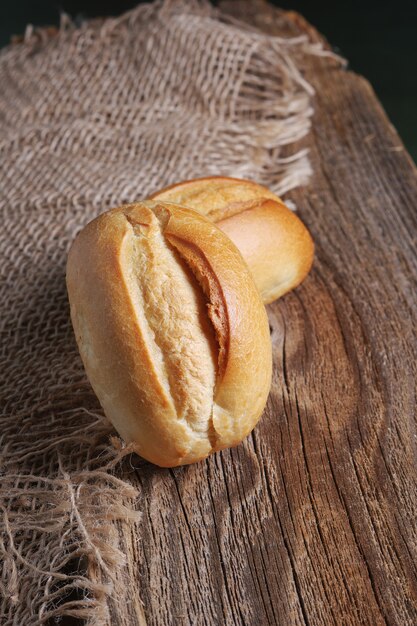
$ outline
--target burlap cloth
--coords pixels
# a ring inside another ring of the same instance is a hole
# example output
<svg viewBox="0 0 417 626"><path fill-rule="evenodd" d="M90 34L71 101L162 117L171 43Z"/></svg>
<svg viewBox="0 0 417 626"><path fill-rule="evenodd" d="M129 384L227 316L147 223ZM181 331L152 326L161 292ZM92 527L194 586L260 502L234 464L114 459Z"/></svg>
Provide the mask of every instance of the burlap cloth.
<svg viewBox="0 0 417 626"><path fill-rule="evenodd" d="M202 2L182 0L141 6L119 18L88 22L77 28L65 18L58 33L28 29L23 43L6 48L0 53L1 285L1 476L1 625L53 624L64 616L76 616L90 624L110 624L109 602L125 602L127 568L118 530L121 524L138 525L140 504L121 458L128 453L104 417L86 378L73 337L65 285L65 265L68 246L81 227L99 213L115 205L136 200L178 179L220 174L253 178L281 194L307 181L310 171L306 151L291 151L290 145L307 134L310 124L312 90L297 69L296 56L324 52L304 38L276 39L233 21Z"/></svg>

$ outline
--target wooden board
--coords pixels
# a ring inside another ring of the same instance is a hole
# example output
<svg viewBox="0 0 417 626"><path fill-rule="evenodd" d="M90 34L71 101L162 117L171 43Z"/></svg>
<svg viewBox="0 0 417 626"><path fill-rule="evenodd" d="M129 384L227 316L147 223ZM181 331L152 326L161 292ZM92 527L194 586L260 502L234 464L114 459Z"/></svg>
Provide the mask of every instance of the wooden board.
<svg viewBox="0 0 417 626"><path fill-rule="evenodd" d="M266 412L252 436L239 448L223 452L197 465L167 471L144 463L131 476L140 487L143 518L139 536L124 536L132 585L127 604L111 607L114 625L143 623L143 613L149 625L270 625L417 624L416 405L416 341L415 337L417 176L415 167L365 79L314 56L305 67L306 76L316 89L314 128L308 142L315 174L309 187L291 194L316 243L316 259L312 273L301 287L268 308L274 351L274 380ZM275 11L265 5L229 3L232 12L277 34ZM314 30L295 14L290 16L291 29L318 37Z"/></svg>

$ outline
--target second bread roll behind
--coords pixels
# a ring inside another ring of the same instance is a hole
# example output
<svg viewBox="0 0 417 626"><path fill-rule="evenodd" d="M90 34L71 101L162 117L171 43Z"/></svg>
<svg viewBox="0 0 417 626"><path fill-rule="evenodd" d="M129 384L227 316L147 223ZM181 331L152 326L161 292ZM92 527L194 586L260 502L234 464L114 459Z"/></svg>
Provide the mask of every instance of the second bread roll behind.
<svg viewBox="0 0 417 626"><path fill-rule="evenodd" d="M101 215L83 229L72 245L67 262L67 282L73 325L81 355L90 381L107 415L123 438L143 457L161 466L173 466L194 462L217 450L237 444L251 431L263 411L269 391L272 364L269 328L266 313L252 278L239 252L230 240L212 223L192 211L162 202L145 202L118 208Z"/></svg>
<svg viewBox="0 0 417 626"><path fill-rule="evenodd" d="M269 303L291 290L301 283L311 268L314 252L313 241L307 229L298 217L274 194L266 188L251 181L224 177L211 177L181 182L153 194L150 198L172 202L188 207L206 216L228 235L238 248L249 267L264 303Z"/></svg>

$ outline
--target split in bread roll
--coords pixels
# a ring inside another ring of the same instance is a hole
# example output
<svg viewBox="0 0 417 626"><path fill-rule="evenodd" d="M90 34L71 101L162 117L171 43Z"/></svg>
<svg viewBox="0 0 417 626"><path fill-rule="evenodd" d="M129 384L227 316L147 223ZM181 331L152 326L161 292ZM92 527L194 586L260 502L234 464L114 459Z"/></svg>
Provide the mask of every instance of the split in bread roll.
<svg viewBox="0 0 417 626"><path fill-rule="evenodd" d="M138 454L160 466L176 466L200 460L215 451L238 444L254 427L264 408L270 388L272 362L270 337L266 312L249 271L237 248L213 223L193 211L169 203L148 201L118 208L103 214L88 224L75 239L69 253L67 265L67 283L73 327L87 374L106 414L126 442L133 443Z"/></svg>
<svg viewBox="0 0 417 626"><path fill-rule="evenodd" d="M264 303L269 303L286 293L302 282L310 270L314 254L314 247L312 239L307 229L298 217L274 194L266 188L251 181L222 177L211 177L182 182L152 194L151 199L171 202L188 207L204 215L218 225L237 246L249 267Z"/></svg>

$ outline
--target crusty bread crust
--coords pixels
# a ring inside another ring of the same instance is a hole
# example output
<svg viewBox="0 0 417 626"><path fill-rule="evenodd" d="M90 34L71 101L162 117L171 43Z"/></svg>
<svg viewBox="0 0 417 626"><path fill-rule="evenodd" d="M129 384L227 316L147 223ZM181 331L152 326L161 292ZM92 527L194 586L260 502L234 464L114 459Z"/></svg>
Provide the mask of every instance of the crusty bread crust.
<svg viewBox="0 0 417 626"><path fill-rule="evenodd" d="M237 246L249 267L264 303L269 303L294 288L304 280L312 265L314 253L314 245L308 230L297 216L274 194L266 188L251 181L222 177L209 177L181 182L154 193L151 198L155 200L162 200L186 206L206 216L217 224Z"/></svg>
<svg viewBox="0 0 417 626"><path fill-rule="evenodd" d="M272 361L269 331L266 313L252 278L237 248L213 223L192 211L159 200L125 206L102 214L83 229L74 242L68 256L67 279L72 321L81 355L89 378L106 414L123 438L134 445L139 455L161 466L174 466L194 462L217 450L238 444L254 427L264 409L270 386Z"/></svg>

